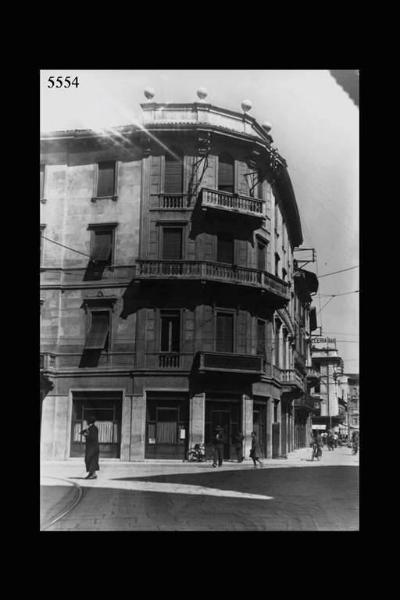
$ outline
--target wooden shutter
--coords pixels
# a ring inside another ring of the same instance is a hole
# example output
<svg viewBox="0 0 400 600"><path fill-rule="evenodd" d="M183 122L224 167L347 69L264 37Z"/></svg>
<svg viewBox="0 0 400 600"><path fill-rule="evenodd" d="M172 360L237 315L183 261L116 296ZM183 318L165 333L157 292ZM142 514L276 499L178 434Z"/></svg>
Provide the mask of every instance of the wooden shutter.
<svg viewBox="0 0 400 600"><path fill-rule="evenodd" d="M265 336L266 328L265 321L259 320L257 320L257 354L265 356Z"/></svg>
<svg viewBox="0 0 400 600"><path fill-rule="evenodd" d="M234 241L230 235L226 234L219 234L217 242L217 261L220 262L232 264L234 263Z"/></svg>
<svg viewBox="0 0 400 600"><path fill-rule="evenodd" d="M223 313L218 313L217 316L216 348L216 352L224 352L233 353L233 314Z"/></svg>
<svg viewBox="0 0 400 600"><path fill-rule="evenodd" d="M180 315L179 311L161 312L161 352L180 352Z"/></svg>
<svg viewBox="0 0 400 600"><path fill-rule="evenodd" d="M178 194L182 193L183 189L183 164L181 160L177 160L170 156L166 156L165 161L164 193L169 194Z"/></svg>
<svg viewBox="0 0 400 600"><path fill-rule="evenodd" d="M257 269L260 271L265 271L266 269L266 245L260 241L258 241L257 244Z"/></svg>
<svg viewBox="0 0 400 600"><path fill-rule="evenodd" d="M112 235L112 231L94 231L95 238L95 242L93 246L92 257L91 255L92 260L99 261L108 261L111 253Z"/></svg>
<svg viewBox="0 0 400 600"><path fill-rule="evenodd" d="M41 165L40 168L40 199L44 198L44 181L45 169L45 165Z"/></svg>
<svg viewBox="0 0 400 600"><path fill-rule="evenodd" d="M222 191L234 192L234 164L232 159L227 156L222 155L219 159L218 174L218 189Z"/></svg>
<svg viewBox="0 0 400 600"><path fill-rule="evenodd" d="M180 260L182 257L182 228L163 228L163 259L174 260Z"/></svg>
<svg viewBox="0 0 400 600"><path fill-rule="evenodd" d="M101 197L104 196L110 196L114 195L115 191L115 162L105 162L103 163L99 163L98 172L98 185L97 196Z"/></svg>
<svg viewBox="0 0 400 600"><path fill-rule="evenodd" d="M85 345L85 349L104 349L105 344L106 340L109 330L109 312L92 312L92 317L91 328L87 337Z"/></svg>

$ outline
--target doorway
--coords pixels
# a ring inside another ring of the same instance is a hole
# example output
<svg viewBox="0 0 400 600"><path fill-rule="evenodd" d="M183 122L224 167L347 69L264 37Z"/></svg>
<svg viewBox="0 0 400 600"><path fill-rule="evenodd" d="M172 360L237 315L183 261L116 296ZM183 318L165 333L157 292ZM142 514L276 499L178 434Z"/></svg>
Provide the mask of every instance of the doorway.
<svg viewBox="0 0 400 600"><path fill-rule="evenodd" d="M253 429L257 436L259 443L261 451L261 457L266 459L266 406L262 404L256 404L253 410Z"/></svg>
<svg viewBox="0 0 400 600"><path fill-rule="evenodd" d="M221 426L224 431L224 461L236 456L233 441L233 436L241 429L240 420L241 413L239 400L235 401L231 401L227 399L222 399L222 395L220 400L218 399L206 401L205 422L205 440L207 457L211 458L213 454L213 442L217 426Z"/></svg>

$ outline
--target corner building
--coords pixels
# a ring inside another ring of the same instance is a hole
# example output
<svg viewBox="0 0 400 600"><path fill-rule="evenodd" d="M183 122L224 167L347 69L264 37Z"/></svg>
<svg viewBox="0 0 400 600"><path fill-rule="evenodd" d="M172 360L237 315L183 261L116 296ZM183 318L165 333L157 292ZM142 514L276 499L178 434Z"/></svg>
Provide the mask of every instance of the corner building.
<svg viewBox="0 0 400 600"><path fill-rule="evenodd" d="M261 127L253 117L200 102L190 104L142 103L143 123L114 129L103 135L87 130L55 132L42 137L41 180L41 303L42 457L48 461L83 456L85 447L78 433L93 413L99 426L101 457L133 461L148 459L183 459L187 449L202 441L210 452L212 433L219 424L226 433L225 459L235 458L233 436L240 428L245 436L245 456L249 455L252 430L257 431L265 457L280 457L294 448L294 401L306 393L306 371L298 371L295 362L305 350L306 331L297 328L294 318L294 249L303 243L297 204L284 160L273 147L268 126Z"/></svg>

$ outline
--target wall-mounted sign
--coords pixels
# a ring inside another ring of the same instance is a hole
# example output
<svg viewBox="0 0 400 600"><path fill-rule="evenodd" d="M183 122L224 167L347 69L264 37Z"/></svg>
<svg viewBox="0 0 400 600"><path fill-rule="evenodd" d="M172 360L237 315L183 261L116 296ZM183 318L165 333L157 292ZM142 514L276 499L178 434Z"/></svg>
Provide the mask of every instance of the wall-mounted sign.
<svg viewBox="0 0 400 600"><path fill-rule="evenodd" d="M149 438L148 443L151 444L155 444L156 442L155 438Z"/></svg>
<svg viewBox="0 0 400 600"><path fill-rule="evenodd" d="M183 440L186 438L186 430L183 428L181 428L180 431L180 439Z"/></svg>
<svg viewBox="0 0 400 600"><path fill-rule="evenodd" d="M316 337L312 336L312 343L336 343L336 338L320 337Z"/></svg>

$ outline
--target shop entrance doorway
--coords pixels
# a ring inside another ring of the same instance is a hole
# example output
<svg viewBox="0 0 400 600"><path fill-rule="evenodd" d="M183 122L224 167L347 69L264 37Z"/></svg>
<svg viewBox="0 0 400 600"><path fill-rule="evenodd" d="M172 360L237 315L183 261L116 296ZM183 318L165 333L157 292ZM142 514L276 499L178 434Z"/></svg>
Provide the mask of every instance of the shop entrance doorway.
<svg viewBox="0 0 400 600"><path fill-rule="evenodd" d="M266 458L266 406L261 404L255 404L253 411L253 429L257 436L261 450L262 458Z"/></svg>

